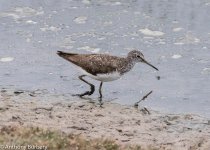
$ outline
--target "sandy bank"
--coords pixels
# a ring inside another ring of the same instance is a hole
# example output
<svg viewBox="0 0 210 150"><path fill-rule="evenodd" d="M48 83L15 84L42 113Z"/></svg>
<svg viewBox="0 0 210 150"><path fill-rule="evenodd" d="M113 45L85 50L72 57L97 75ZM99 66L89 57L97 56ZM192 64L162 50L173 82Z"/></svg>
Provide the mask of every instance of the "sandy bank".
<svg viewBox="0 0 210 150"><path fill-rule="evenodd" d="M80 134L88 138L105 138L112 139L121 144L136 144L145 147L149 146L160 149L172 149L177 150L186 149L199 149L204 150L210 149L210 121L197 115L189 114L166 114L150 110L150 114L140 109L142 108L136 108L129 106L124 106L106 101L101 108L97 101L81 100L79 98L63 95L54 95L46 94L42 91L26 92L28 91L17 91L5 89L1 89L0 98L0 127L7 125L30 126L38 126L44 128L48 128L63 131L67 133Z"/></svg>

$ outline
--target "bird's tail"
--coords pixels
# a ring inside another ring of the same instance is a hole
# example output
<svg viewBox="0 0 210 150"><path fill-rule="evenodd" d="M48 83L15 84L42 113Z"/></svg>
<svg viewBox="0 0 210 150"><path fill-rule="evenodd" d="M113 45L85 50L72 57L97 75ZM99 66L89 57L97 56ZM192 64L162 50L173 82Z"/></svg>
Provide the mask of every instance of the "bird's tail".
<svg viewBox="0 0 210 150"><path fill-rule="evenodd" d="M65 59L67 59L71 56L76 55L78 54L72 53L68 53L61 51L57 51L57 54L61 57Z"/></svg>

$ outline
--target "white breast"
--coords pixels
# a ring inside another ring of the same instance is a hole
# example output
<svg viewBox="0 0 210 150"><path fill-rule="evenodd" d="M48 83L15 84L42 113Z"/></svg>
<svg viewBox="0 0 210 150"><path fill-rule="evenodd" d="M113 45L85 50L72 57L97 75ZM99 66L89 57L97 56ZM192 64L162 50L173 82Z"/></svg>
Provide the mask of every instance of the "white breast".
<svg viewBox="0 0 210 150"><path fill-rule="evenodd" d="M94 76L94 79L104 82L107 82L119 79L121 77L119 73L120 72L112 72L114 73L102 74L97 74L97 76Z"/></svg>
<svg viewBox="0 0 210 150"><path fill-rule="evenodd" d="M81 70L83 74L88 76L96 80L102 81L103 82L107 82L119 79L121 77L119 72L115 72L104 74L97 74L96 76L89 73L82 69Z"/></svg>

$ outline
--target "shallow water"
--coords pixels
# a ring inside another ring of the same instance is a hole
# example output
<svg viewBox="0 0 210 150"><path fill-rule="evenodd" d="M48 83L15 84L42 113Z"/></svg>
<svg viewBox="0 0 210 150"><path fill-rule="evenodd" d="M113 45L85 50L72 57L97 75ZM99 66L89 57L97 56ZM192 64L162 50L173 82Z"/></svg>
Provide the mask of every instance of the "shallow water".
<svg viewBox="0 0 210 150"><path fill-rule="evenodd" d="M1 77L0 87L11 87L24 90L47 89L50 93L59 94L71 94L86 90L87 86L80 82L77 78L79 72L70 64L56 55L56 50L61 50L82 53L109 53L115 55L125 56L132 48L141 50L147 60L160 69L159 73L144 64L137 64L131 72L127 74L119 80L105 84L103 89L105 100L112 100L119 103L131 105L152 89L153 91L152 95L146 101L141 104L156 110L174 113L196 113L210 118L210 27L210 0L202 0L198 1L190 0L183 1L179 0L170 1L166 0L153 1L149 0L124 0L120 1L102 0L97 1L81 0L48 0L44 1L40 0L33 1L25 0L16 1L8 0L0 0L0 79ZM156 76L160 76L160 80L157 80ZM97 98L96 93L92 98ZM96 84L100 83L90 80Z"/></svg>

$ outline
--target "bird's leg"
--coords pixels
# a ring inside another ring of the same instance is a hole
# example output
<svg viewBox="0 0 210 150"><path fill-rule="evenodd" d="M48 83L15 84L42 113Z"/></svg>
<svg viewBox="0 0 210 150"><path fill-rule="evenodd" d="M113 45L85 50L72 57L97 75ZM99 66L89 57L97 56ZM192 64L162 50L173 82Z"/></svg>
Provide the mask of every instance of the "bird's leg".
<svg viewBox="0 0 210 150"><path fill-rule="evenodd" d="M99 98L102 99L102 93L101 89L102 89L103 82L101 82L99 88L99 94L100 94Z"/></svg>
<svg viewBox="0 0 210 150"><path fill-rule="evenodd" d="M103 105L102 100L102 88L103 82L101 82L99 88L99 95L100 93L99 100L100 106L102 106Z"/></svg>
<svg viewBox="0 0 210 150"><path fill-rule="evenodd" d="M89 86L90 84L90 91L87 91L81 94L78 94L72 96L77 96L82 97L86 95L92 95L93 94L95 90L95 86L92 84L83 79L83 77L87 76L86 75L83 75L79 76L79 79L88 84Z"/></svg>

